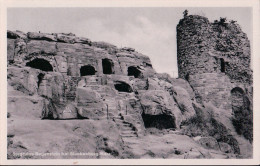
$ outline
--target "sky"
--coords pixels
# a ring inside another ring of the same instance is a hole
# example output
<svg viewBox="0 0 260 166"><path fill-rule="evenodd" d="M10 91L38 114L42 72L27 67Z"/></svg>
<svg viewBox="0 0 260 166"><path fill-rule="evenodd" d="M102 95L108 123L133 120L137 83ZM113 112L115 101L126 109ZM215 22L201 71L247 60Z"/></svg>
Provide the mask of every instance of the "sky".
<svg viewBox="0 0 260 166"><path fill-rule="evenodd" d="M153 66L156 71L160 73L167 73L177 78L177 59L176 36L176 26L183 17L183 11L187 9L190 14L195 14L207 17L210 21L219 20L220 17L225 17L236 21L240 25L242 29L248 36L250 41L252 38L252 13L251 8L216 8L181 8L173 7L143 8L137 7L133 8L115 8L8 8L7 13L7 30L19 30L25 32L59 33L73 33L80 37L86 37L93 41L104 41L115 45L118 47L130 47L135 48L135 50L150 57Z"/></svg>

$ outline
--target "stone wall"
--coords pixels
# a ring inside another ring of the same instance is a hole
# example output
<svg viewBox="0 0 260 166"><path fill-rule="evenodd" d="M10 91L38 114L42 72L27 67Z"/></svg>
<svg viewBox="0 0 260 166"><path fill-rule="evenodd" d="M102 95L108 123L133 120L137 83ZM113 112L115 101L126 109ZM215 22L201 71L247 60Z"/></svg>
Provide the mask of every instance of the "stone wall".
<svg viewBox="0 0 260 166"><path fill-rule="evenodd" d="M222 20L212 23L205 17L194 15L189 15L191 16L186 16L181 20L177 26L177 46L179 77L184 78L188 75L196 74L201 73L224 73L229 76L232 81L250 84L252 83L252 72L250 68L250 43L245 33L243 33L239 25L233 21L228 22Z"/></svg>
<svg viewBox="0 0 260 166"><path fill-rule="evenodd" d="M252 87L252 71L250 67L250 43L245 33L243 33L239 25L233 21L228 22L223 18L212 23L205 17L194 15L189 15L181 19L177 27L177 52L179 73L179 77L183 78L189 81L191 85L197 93L197 98L203 97L201 100L213 102L215 106L227 109L231 109L231 89L237 86L249 92ZM252 94L248 92L248 94L252 99Z"/></svg>
<svg viewBox="0 0 260 166"><path fill-rule="evenodd" d="M179 77L180 77L188 81L194 92L196 101L203 105L211 104L217 108L214 113L215 115L222 114L223 123L230 124L228 128L231 132L242 134L251 142L252 140L252 126L253 84L253 77L252 79L250 44L246 34L242 31L239 25L233 20L227 22L226 18L220 18L220 20L215 20L213 24L205 17L194 15L188 15L186 13L177 26L177 53ZM241 93L237 96L233 93L236 89L240 89ZM242 104L238 108L238 103ZM244 130L246 127L248 130Z"/></svg>

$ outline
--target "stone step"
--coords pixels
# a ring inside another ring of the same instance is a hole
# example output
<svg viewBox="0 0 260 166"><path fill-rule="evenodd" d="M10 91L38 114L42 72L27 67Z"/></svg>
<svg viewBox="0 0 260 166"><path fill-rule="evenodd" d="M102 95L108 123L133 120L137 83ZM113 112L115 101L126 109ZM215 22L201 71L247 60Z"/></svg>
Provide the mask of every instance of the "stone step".
<svg viewBox="0 0 260 166"><path fill-rule="evenodd" d="M124 122L122 126L130 128L130 124L125 123Z"/></svg>
<svg viewBox="0 0 260 166"><path fill-rule="evenodd" d="M122 137L133 137L137 138L137 136L135 135L130 135L132 134L124 135L123 133Z"/></svg>
<svg viewBox="0 0 260 166"><path fill-rule="evenodd" d="M131 130L133 129L129 126L124 125L120 124L120 125L121 130L128 131L126 130Z"/></svg>
<svg viewBox="0 0 260 166"><path fill-rule="evenodd" d="M108 105L108 110L113 110L117 110L117 107L112 105ZM110 112L111 111L109 111L109 112Z"/></svg>
<svg viewBox="0 0 260 166"><path fill-rule="evenodd" d="M89 86L94 86L99 85L98 82L87 82L86 85Z"/></svg>
<svg viewBox="0 0 260 166"><path fill-rule="evenodd" d="M107 98L105 98L105 101L113 103L111 102L116 103L117 103L117 101L113 99Z"/></svg>
<svg viewBox="0 0 260 166"><path fill-rule="evenodd" d="M98 82L100 80L92 79L86 79L87 81L85 82Z"/></svg>
<svg viewBox="0 0 260 166"><path fill-rule="evenodd" d="M115 106L119 105L115 102L112 102L105 100L105 104L106 103L109 105L117 105Z"/></svg>
<svg viewBox="0 0 260 166"><path fill-rule="evenodd" d="M139 143L134 142L130 142L124 141L124 144L128 146L130 146L138 144ZM133 138L129 137L125 137L125 138L136 139L132 137Z"/></svg>
<svg viewBox="0 0 260 166"><path fill-rule="evenodd" d="M133 143L138 143L138 140L132 138L126 137L124 137L123 140L124 142Z"/></svg>
<svg viewBox="0 0 260 166"><path fill-rule="evenodd" d="M95 85L86 85L87 88L89 88L94 91L98 92L99 89L100 91L100 87L99 87Z"/></svg>
<svg viewBox="0 0 260 166"><path fill-rule="evenodd" d="M135 131L129 126L125 126L121 125L121 130L124 131Z"/></svg>
<svg viewBox="0 0 260 166"><path fill-rule="evenodd" d="M107 94L105 90L99 89L98 89L95 91L99 93L103 93Z"/></svg>
<svg viewBox="0 0 260 166"><path fill-rule="evenodd" d="M106 103L108 104L108 109L117 109L117 105L115 104L110 104Z"/></svg>
<svg viewBox="0 0 260 166"><path fill-rule="evenodd" d="M116 122L121 123L123 124L124 120L120 119L115 119Z"/></svg>
<svg viewBox="0 0 260 166"><path fill-rule="evenodd" d="M118 105L117 104L117 102L112 100L108 100L106 98L104 102L111 105L114 104Z"/></svg>
<svg viewBox="0 0 260 166"><path fill-rule="evenodd" d="M124 130L126 131L122 131L121 134L131 134L136 135L135 131L129 130Z"/></svg>

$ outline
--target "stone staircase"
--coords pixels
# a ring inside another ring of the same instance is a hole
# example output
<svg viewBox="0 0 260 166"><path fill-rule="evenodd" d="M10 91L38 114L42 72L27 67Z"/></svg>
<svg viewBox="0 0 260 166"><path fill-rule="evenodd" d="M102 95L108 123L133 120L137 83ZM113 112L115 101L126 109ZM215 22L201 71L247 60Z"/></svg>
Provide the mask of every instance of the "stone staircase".
<svg viewBox="0 0 260 166"><path fill-rule="evenodd" d="M119 129L120 133L120 134L122 137L124 144L128 147L132 145L137 143L138 136L137 131L137 130L132 124L125 121L123 116L120 112L118 115L118 116L113 118L113 120L117 125Z"/></svg>

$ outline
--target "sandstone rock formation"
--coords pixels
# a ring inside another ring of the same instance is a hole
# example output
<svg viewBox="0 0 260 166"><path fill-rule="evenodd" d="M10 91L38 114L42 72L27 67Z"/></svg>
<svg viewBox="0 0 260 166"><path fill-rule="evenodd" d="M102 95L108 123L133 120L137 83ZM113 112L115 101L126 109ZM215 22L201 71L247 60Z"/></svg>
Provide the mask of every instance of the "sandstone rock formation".
<svg viewBox="0 0 260 166"><path fill-rule="evenodd" d="M172 78L166 74L159 74L154 71L149 57L140 53L129 47L120 48L105 42L94 42L86 38L77 37L73 34L54 34L14 31L7 31L8 43L7 47L8 59L7 75L8 85L8 158L12 159L17 158L221 158L250 157L251 144L237 134L231 120L233 108L238 112L242 109L252 110L252 84L251 70L249 70L250 58L250 49L248 40L235 23L227 24L210 23L206 18L198 16L186 16L180 22L177 28L179 78ZM29 155L34 152L49 153L58 152L75 154L54 156ZM231 38L233 45L221 42ZM21 152L29 153L23 156L16 156ZM240 148L246 146L248 151L244 152ZM79 155L87 152L97 155Z"/></svg>

